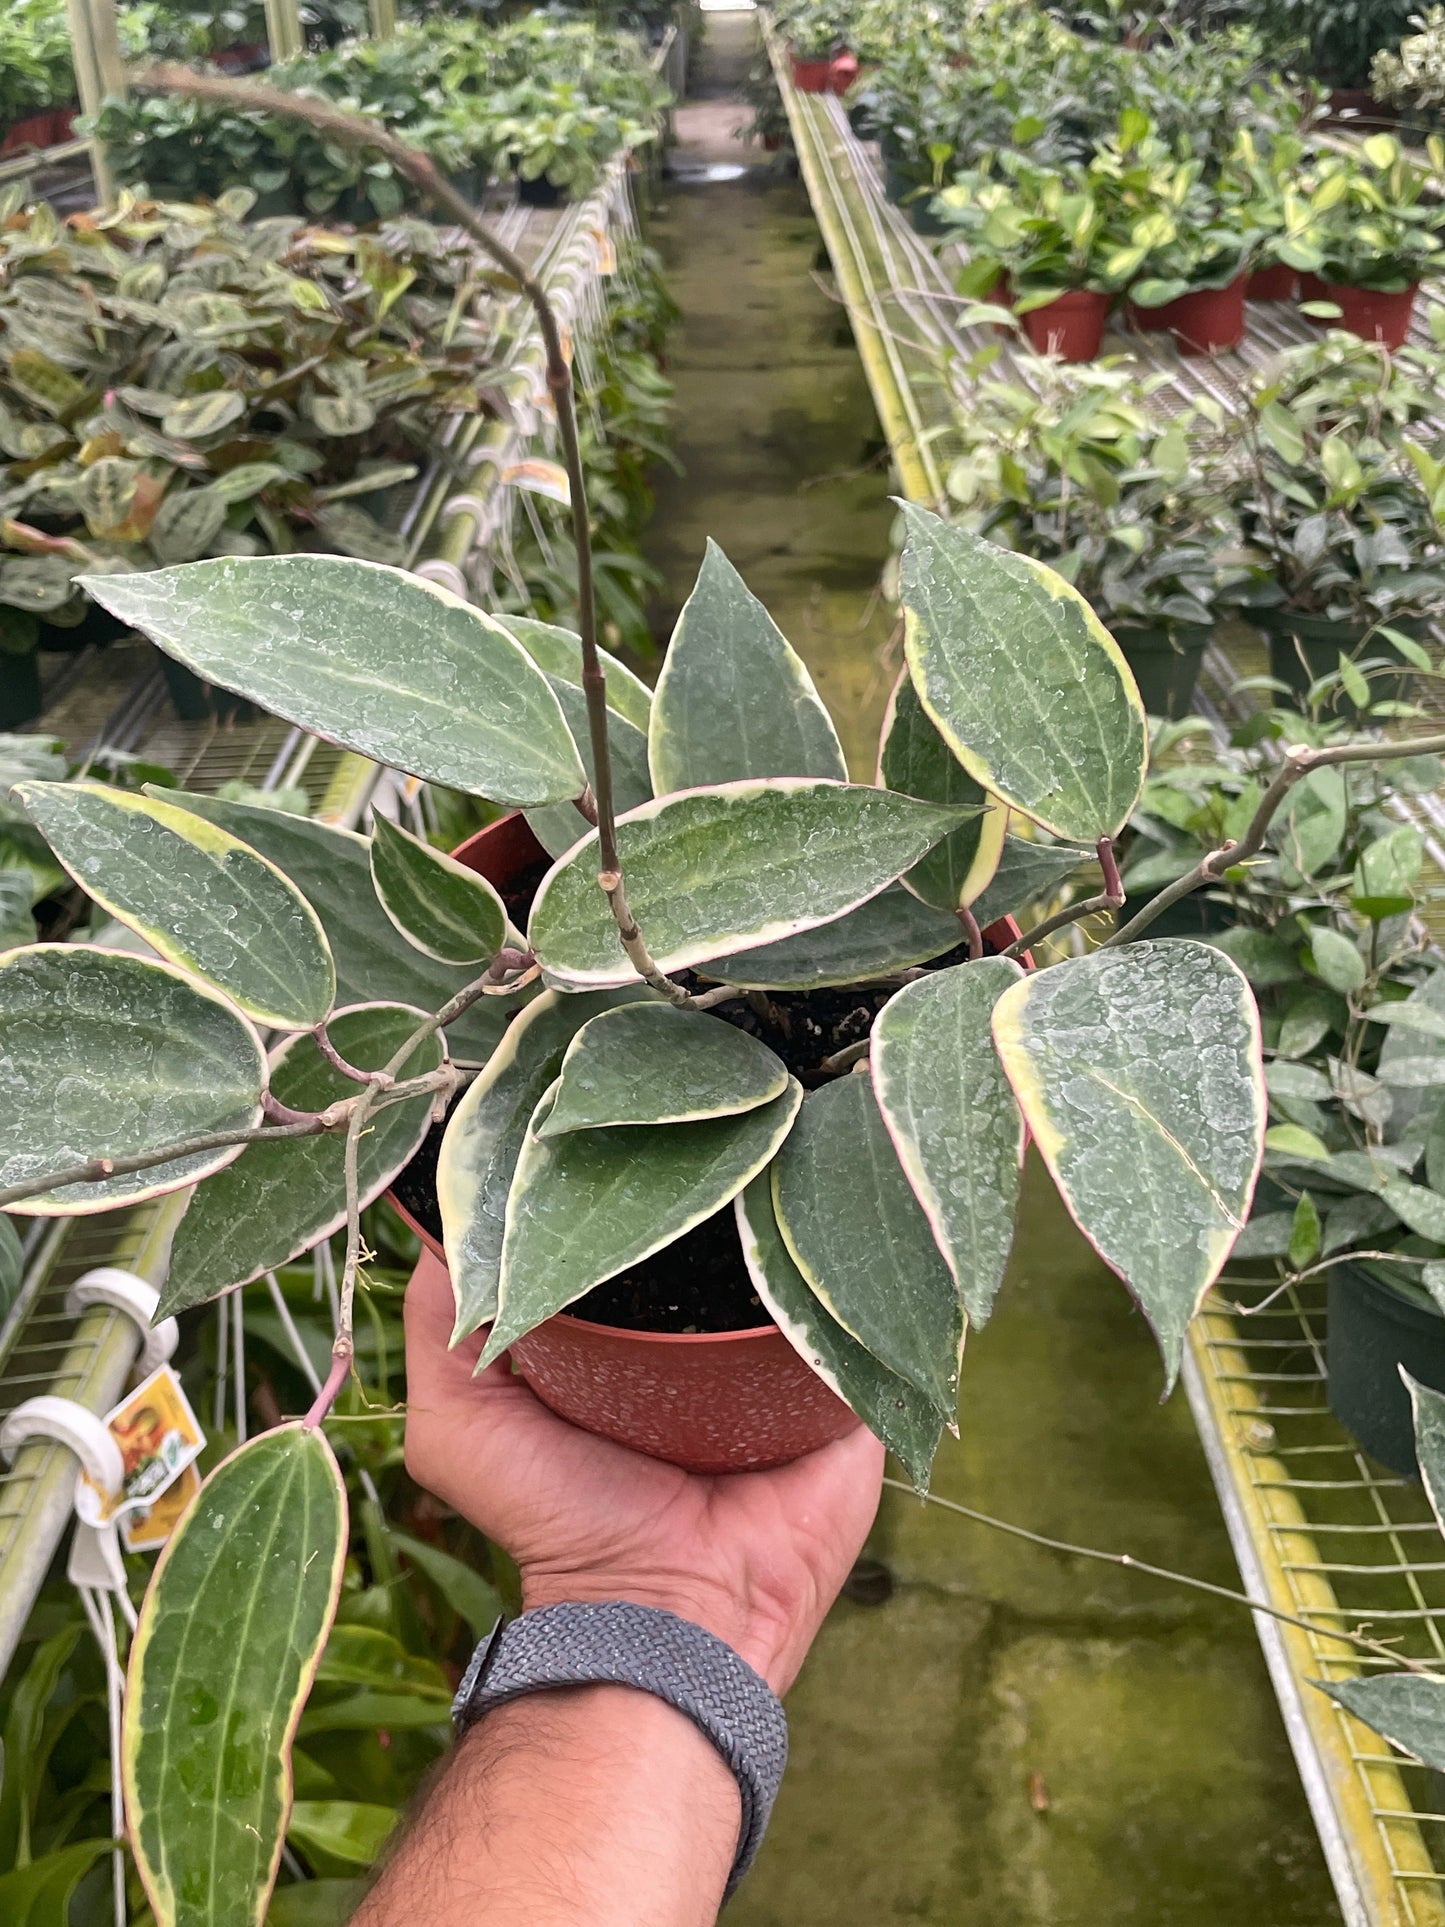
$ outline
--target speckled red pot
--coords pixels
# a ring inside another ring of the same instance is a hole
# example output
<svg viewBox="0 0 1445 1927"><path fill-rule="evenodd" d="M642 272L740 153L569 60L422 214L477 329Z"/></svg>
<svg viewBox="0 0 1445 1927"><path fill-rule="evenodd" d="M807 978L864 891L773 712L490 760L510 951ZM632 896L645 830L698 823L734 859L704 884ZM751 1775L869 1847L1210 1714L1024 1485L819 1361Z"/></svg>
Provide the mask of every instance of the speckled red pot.
<svg viewBox="0 0 1445 1927"><path fill-rule="evenodd" d="M1277 264L1251 272L1246 284L1245 295L1247 301L1268 302L1293 300L1296 295L1298 280L1297 271L1285 264Z"/></svg>
<svg viewBox="0 0 1445 1927"><path fill-rule="evenodd" d="M512 1345L509 1352L518 1372L545 1405L582 1429L693 1471L711 1473L755 1470L786 1463L843 1436L860 1422L799 1356L775 1324L725 1333L655 1334L612 1328L561 1312ZM486 827L454 850L455 857L501 888L545 853L519 812ZM418 1268L446 1265L442 1247L393 1196L390 1200L426 1248ZM984 936L999 949L1020 934L1011 918L990 925Z"/></svg>
<svg viewBox="0 0 1445 1927"><path fill-rule="evenodd" d="M1323 297L1334 302L1341 308L1341 317L1337 325L1368 341L1378 342L1391 350L1404 345L1408 337L1417 290L1413 285L1403 290L1387 292L1343 285L1325 283Z"/></svg>

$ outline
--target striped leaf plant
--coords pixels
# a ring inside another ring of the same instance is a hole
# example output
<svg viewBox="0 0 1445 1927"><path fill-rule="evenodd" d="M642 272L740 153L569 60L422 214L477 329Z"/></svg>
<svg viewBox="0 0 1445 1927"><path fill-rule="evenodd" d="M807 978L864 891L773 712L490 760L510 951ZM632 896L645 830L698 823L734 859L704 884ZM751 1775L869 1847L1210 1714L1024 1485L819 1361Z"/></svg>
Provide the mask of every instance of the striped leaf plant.
<svg viewBox="0 0 1445 1927"><path fill-rule="evenodd" d="M1113 846L1139 801L1149 751L1146 718L1121 652L1084 599L1048 567L910 507L901 576L906 668L888 708L875 781L850 781L835 728L801 660L719 549L710 545L653 692L597 648L586 509L566 353L545 293L419 156L322 102L274 101L340 139L379 145L534 301L570 480L581 589L578 635L485 611L397 568L329 555L226 557L86 580L94 599L205 679L379 763L527 814L553 858L524 920L485 881L391 824L365 837L240 803L33 779L15 792L68 873L138 944L38 944L0 953L0 1206L23 1215L76 1215L189 1187L161 1309L170 1312L259 1278L339 1228L348 1233L332 1372L307 1418L253 1440L214 1474L156 1571L133 1646L124 1771L132 1843L159 1927L261 1927L290 1809L287 1751L330 1619L345 1542L344 1503L320 1426L350 1368L361 1211L412 1159L433 1117L449 1113L436 1179L459 1338L487 1326L484 1363L599 1285L711 1220L787 1339L924 1484L942 1428L954 1425L964 1331L987 1320L1008 1261L1025 1139L1031 1135L1076 1222L1140 1302L1174 1381L1186 1327L1247 1217L1266 1122L1258 1016L1246 978L1219 948L1144 936L1159 910L1253 853L1291 787L1319 763L1384 754L1378 742L1288 752L1251 825L1091 951L1028 967L1050 931L1122 902ZM865 1035L810 1053L777 1014L843 987L873 1016ZM1004 920L1094 862L1103 885L1021 935ZM252 100L257 89L190 75L186 88Z"/></svg>

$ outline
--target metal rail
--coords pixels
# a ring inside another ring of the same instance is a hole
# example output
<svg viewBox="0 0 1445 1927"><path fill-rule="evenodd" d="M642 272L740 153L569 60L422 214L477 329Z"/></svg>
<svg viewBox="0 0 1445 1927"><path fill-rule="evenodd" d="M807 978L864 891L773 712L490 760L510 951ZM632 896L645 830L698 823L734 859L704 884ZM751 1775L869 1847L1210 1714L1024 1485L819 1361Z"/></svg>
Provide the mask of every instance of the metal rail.
<svg viewBox="0 0 1445 1927"><path fill-rule="evenodd" d="M1261 1644L1347 1927L1445 1927L1445 1791L1439 1781L1330 1701L1311 1683L1374 1668L1337 1635L1363 1626L1445 1671L1445 1548L1419 1485L1379 1474L1329 1414L1325 1394L1324 1291L1321 1283L1259 1306L1270 1286L1230 1278L1191 1325L1183 1378L1247 1591L1318 1629L1307 1633L1256 1613ZM901 213L886 202L873 152L853 134L839 100L795 91L784 51L764 27L800 163L902 486L909 498L932 505L946 499L949 438L967 401L968 364L990 335L959 326L948 249L937 252L913 235ZM1312 332L1306 318L1256 305L1239 355L1186 359L1162 338L1119 333L1106 347L1134 357L1141 374L1161 377L1154 406L1173 409L1202 397L1232 405L1249 374ZM1228 648L1210 651L1202 707L1224 726L1238 674L1263 668L1261 643L1242 626ZM1431 858L1445 876L1445 802L1433 798L1400 806L1425 831ZM1009 378L1031 382L1031 358L1003 342L1000 359Z"/></svg>

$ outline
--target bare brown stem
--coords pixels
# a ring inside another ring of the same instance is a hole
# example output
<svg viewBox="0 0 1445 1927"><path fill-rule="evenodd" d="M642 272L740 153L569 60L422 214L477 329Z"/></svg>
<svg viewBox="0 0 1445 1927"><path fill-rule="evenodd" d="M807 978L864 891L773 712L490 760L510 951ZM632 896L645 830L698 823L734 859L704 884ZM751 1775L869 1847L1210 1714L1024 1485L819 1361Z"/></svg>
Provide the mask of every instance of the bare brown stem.
<svg viewBox="0 0 1445 1927"><path fill-rule="evenodd" d="M342 1057L330 1039L325 1022L313 1028L312 1036L322 1056L339 1074L354 1082L366 1084L385 1077L386 1073L361 1070Z"/></svg>
<svg viewBox="0 0 1445 1927"><path fill-rule="evenodd" d="M868 1037L845 1046L821 1060L818 1069L824 1072L834 1072L846 1070L869 1055L871 1041Z"/></svg>
<svg viewBox="0 0 1445 1927"><path fill-rule="evenodd" d="M968 906L960 906L955 913L963 931L968 947L968 961L976 961L981 959L984 953L983 937L976 918Z"/></svg>
<svg viewBox="0 0 1445 1927"><path fill-rule="evenodd" d="M885 1476L883 1483L886 1487L916 1497L962 1517L1055 1552L1101 1562L1139 1572L1243 1606L1318 1637L1332 1638L1384 1658L1404 1670L1425 1675L1430 1667L1398 1652L1395 1648L1361 1634L1337 1630L1288 1613L1266 1602L1206 1580L1155 1565L1127 1553L1117 1553L1058 1540L932 1493L918 1495L913 1487Z"/></svg>
<svg viewBox="0 0 1445 1927"><path fill-rule="evenodd" d="M1352 742L1319 749L1295 747L1286 754L1242 838L1208 853L1195 868L1162 890L1152 901L1106 940L1102 947L1115 947L1136 939L1169 908L1200 887L1218 881L1227 869L1251 859L1262 849L1269 825L1293 788L1315 769L1343 764L1391 760L1408 756L1445 753L1445 733L1409 740Z"/></svg>
<svg viewBox="0 0 1445 1927"><path fill-rule="evenodd" d="M603 867L598 874L599 884L607 898L623 947L639 976L651 987L673 1004L681 1008L692 1001L684 987L674 982L660 970L650 955L628 904L620 869Z"/></svg>
<svg viewBox="0 0 1445 1927"><path fill-rule="evenodd" d="M420 195L446 213L511 278L533 309L544 349L546 386L554 404L569 489L569 509L578 576L578 630L583 658L582 683L587 707L598 837L599 879L629 955L642 978L657 988L667 982L653 962L620 888L621 866L617 846L613 780L607 722L606 683L598 647L593 552L570 360L555 310L541 280L488 227L427 156L376 123L315 98L218 75L198 73L172 62L133 71L131 81L140 91L170 92L305 121L348 150L381 152ZM610 890L602 878L619 877L619 886ZM676 985L662 993L677 1002Z"/></svg>

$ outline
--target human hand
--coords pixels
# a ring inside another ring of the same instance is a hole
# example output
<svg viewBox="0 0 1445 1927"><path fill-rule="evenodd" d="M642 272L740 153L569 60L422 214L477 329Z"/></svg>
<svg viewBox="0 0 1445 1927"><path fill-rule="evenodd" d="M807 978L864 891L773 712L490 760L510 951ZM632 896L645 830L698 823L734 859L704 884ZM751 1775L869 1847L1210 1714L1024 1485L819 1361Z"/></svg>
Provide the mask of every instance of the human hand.
<svg viewBox="0 0 1445 1927"><path fill-rule="evenodd" d="M548 1411L502 1359L476 1379L472 1375L485 1332L447 1351L455 1305L443 1265L425 1255L408 1288L405 1307L408 1396L405 1453L410 1474L504 1548L518 1562L527 1609L568 1600L628 1599L665 1608L706 1627L733 1646L780 1695L791 1684L872 1523L879 1499L885 1449L864 1426L798 1461L767 1471L715 1476L695 1475L582 1431Z"/></svg>

